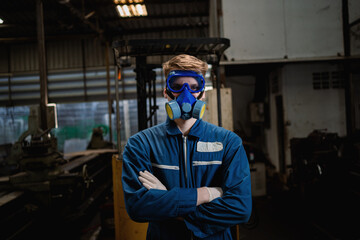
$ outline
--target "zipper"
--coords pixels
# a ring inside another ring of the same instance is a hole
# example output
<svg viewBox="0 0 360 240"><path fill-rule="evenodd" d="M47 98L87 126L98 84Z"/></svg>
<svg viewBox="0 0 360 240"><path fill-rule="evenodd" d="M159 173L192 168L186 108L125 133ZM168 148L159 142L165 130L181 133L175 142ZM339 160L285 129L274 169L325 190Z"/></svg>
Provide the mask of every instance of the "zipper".
<svg viewBox="0 0 360 240"><path fill-rule="evenodd" d="M187 136L182 136L183 138L183 142L184 156L185 170L185 174L186 184L187 186ZM190 231L191 235L190 236L190 240L193 240L194 238L193 233L194 232Z"/></svg>
<svg viewBox="0 0 360 240"><path fill-rule="evenodd" d="M187 184L187 136L183 136L183 142L184 156L185 172L185 176L186 182Z"/></svg>

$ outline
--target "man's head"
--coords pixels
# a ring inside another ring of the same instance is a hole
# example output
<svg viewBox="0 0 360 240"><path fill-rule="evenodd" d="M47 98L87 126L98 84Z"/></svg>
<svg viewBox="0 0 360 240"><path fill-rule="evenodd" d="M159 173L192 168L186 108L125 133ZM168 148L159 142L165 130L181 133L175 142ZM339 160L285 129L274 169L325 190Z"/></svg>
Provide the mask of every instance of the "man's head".
<svg viewBox="0 0 360 240"><path fill-rule="evenodd" d="M180 54L172 58L168 61L163 64L163 69L166 79L170 71L175 70L181 70L194 71L198 73L201 73L204 77L208 68L208 64L205 62L193 56L184 54Z"/></svg>
<svg viewBox="0 0 360 240"><path fill-rule="evenodd" d="M176 56L163 64L163 69L167 79L166 86L164 90L164 96L170 101L166 105L166 109L170 119L182 118L186 120L192 117L200 119L202 118L205 108L205 103L199 100L204 98L205 81L204 77L208 67L207 63L204 62L195 57L184 54Z"/></svg>
<svg viewBox="0 0 360 240"><path fill-rule="evenodd" d="M205 76L206 73L208 69L208 64L205 62L193 56L185 54L181 54L172 58L168 61L163 64L163 69L166 80L167 79L170 72L177 71L177 70L188 71L192 71L203 76ZM169 93L169 89L164 88L164 96L170 100L180 95L180 93L178 92L170 91ZM200 93L196 92L191 94L196 98L203 98L204 96L201 91ZM184 76L177 79L181 80L179 81L188 79L189 83L194 80L191 80L192 76Z"/></svg>

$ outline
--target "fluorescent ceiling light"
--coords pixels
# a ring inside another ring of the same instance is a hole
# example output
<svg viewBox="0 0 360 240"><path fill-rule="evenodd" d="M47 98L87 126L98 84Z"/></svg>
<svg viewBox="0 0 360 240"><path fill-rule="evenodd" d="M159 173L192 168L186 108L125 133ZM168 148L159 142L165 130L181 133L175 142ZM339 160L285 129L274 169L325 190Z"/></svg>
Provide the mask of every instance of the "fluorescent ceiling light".
<svg viewBox="0 0 360 240"><path fill-rule="evenodd" d="M131 13L135 16L139 16L139 15L134 5L132 4L130 5Z"/></svg>
<svg viewBox="0 0 360 240"><path fill-rule="evenodd" d="M142 10L142 5L140 4L136 4L135 6L137 11L139 14L140 15L144 15L143 8Z"/></svg>
<svg viewBox="0 0 360 240"><path fill-rule="evenodd" d="M130 11L127 5L124 5L122 6L124 13L125 11L125 15L129 17L131 16Z"/></svg>
<svg viewBox="0 0 360 240"><path fill-rule="evenodd" d="M131 4L129 5L117 5L116 8L121 18L122 17L128 17L143 16L147 16L147 12L145 4L139 4L133 5L135 4ZM139 1L141 0L137 0Z"/></svg>
<svg viewBox="0 0 360 240"><path fill-rule="evenodd" d="M121 6L119 5L117 5L116 8L121 18L122 17L126 17L126 16Z"/></svg>
<svg viewBox="0 0 360 240"><path fill-rule="evenodd" d="M148 15L147 10L145 4L141 4L141 5L143 12L142 16L147 16Z"/></svg>
<svg viewBox="0 0 360 240"><path fill-rule="evenodd" d="M139 3L143 3L145 1L143 0L114 0L114 3L117 4L124 4L122 5L126 4L130 4L135 3L135 4Z"/></svg>

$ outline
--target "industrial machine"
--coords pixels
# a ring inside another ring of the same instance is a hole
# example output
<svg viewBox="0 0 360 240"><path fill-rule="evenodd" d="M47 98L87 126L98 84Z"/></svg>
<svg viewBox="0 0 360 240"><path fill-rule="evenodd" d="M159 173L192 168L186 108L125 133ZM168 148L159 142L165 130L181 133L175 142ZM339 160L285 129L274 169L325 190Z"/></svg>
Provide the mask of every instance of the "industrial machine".
<svg viewBox="0 0 360 240"><path fill-rule="evenodd" d="M339 155L340 151L341 139L336 133L328 133L325 131L315 130L305 138L294 138L290 140L292 165L291 183L304 189L311 186L313 187L317 185L331 180L331 177L336 175L337 171L341 170L339 163L340 160Z"/></svg>
<svg viewBox="0 0 360 240"><path fill-rule="evenodd" d="M82 234L81 230L86 226L99 209L100 205L105 202L111 191L112 182L111 173L111 156L117 150L111 149L103 149L99 151L82 153L65 156L57 150L57 140L51 133L51 126L46 130L39 129L39 109L34 107L30 109L28 130L21 135L17 142L13 144L9 155L2 165L4 175L0 177L0 235L2 239L21 239L25 236L29 237L54 239L67 238L76 238Z"/></svg>
<svg viewBox="0 0 360 240"><path fill-rule="evenodd" d="M354 219L360 214L359 201L360 186L359 137L354 136L340 137L335 133L330 133L325 130L314 130L305 138L295 138L291 139L291 157L292 161L291 172L289 179L289 186L297 198L291 203L296 205L308 219L311 219L313 225L327 235L342 239L358 239L360 236L358 229L358 224Z"/></svg>

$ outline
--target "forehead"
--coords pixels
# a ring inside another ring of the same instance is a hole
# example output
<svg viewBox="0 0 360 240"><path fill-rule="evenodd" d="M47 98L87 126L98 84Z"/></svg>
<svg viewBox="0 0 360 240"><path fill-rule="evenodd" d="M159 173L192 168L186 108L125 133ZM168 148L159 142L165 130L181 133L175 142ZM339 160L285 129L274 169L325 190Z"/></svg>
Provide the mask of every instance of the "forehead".
<svg viewBox="0 0 360 240"><path fill-rule="evenodd" d="M195 78L191 77L176 77L178 78L174 79L174 83L178 84L182 84L186 83L191 84L198 84L197 80Z"/></svg>

